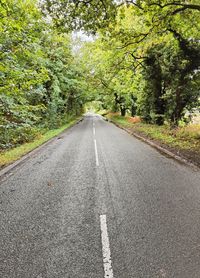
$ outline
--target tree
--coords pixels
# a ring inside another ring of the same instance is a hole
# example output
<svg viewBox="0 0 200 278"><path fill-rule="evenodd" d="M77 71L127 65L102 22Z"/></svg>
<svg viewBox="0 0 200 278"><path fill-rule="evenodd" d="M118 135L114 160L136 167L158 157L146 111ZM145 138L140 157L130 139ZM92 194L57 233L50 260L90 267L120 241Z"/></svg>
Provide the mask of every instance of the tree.
<svg viewBox="0 0 200 278"><path fill-rule="evenodd" d="M62 34L57 31L49 20L44 18L38 5L29 0L18 1L12 0L7 1L1 1L0 8L1 19L0 20L0 28L2 36L0 37L1 57L0 67L1 71L0 77L1 81L0 94L0 148L9 148L33 139L39 133L42 128L53 128L58 126L65 122L70 115L78 114L82 109L84 98L83 88L85 83L83 79L81 70L76 64L72 54L70 34Z"/></svg>
<svg viewBox="0 0 200 278"><path fill-rule="evenodd" d="M100 79L105 87L109 88L110 94L115 95L115 109L121 103L125 110L124 104L125 98L121 96L121 88L119 88L123 83L120 77L120 71L126 68L127 73L131 68L134 74L142 76L144 85L139 93L138 102L138 112L145 114L144 119L159 124L163 124L164 120L171 121L172 125L177 125L185 110L195 106L200 94L196 91L200 59L199 52L200 46L198 38L199 23L198 19L199 13L199 6L197 1L172 1L164 0L162 1L125 1L116 3L115 8L115 21L105 28L99 28L99 36L105 48L109 49L113 54L113 66L107 65ZM107 70L112 79L105 78ZM120 61L116 63L117 57L120 57ZM129 91L129 83L125 90Z"/></svg>

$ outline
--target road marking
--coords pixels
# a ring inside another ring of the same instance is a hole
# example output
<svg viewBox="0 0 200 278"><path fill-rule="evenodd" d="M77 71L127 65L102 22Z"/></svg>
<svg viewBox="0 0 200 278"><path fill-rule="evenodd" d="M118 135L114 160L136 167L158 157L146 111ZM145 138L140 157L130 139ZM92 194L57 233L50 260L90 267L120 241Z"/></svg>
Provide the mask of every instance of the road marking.
<svg viewBox="0 0 200 278"><path fill-rule="evenodd" d="M93 134L95 137L95 127L93 125Z"/></svg>
<svg viewBox="0 0 200 278"><path fill-rule="evenodd" d="M99 166L99 162L97 148L96 139L94 139L95 153L96 162L96 166Z"/></svg>
<svg viewBox="0 0 200 278"><path fill-rule="evenodd" d="M107 228L106 215L100 215L100 221L101 231L102 249L103 260L104 270L104 278L113 278L113 273L112 266L111 255L109 241L108 233Z"/></svg>

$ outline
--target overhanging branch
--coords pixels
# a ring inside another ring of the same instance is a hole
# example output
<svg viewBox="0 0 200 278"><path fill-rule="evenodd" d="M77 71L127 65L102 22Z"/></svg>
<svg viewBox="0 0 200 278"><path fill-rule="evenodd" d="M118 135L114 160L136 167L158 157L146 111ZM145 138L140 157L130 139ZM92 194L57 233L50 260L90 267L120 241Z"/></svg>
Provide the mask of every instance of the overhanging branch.
<svg viewBox="0 0 200 278"><path fill-rule="evenodd" d="M186 4L178 2L170 2L172 3L167 3L163 5L159 3L150 3L149 6L157 6L163 9L164 8L171 6L175 6L175 7L179 6L181 7L173 12L174 13L179 13L177 12L182 11L188 9L196 10L200 11L200 5L194 4Z"/></svg>

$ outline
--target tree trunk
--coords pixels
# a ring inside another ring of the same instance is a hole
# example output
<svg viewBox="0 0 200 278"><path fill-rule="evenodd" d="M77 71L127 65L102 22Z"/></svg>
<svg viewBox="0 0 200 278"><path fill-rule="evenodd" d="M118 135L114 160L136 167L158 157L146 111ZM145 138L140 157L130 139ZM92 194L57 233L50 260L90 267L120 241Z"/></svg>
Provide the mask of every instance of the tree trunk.
<svg viewBox="0 0 200 278"><path fill-rule="evenodd" d="M134 117L136 113L136 110L135 105L132 105L131 108L131 116Z"/></svg>
<svg viewBox="0 0 200 278"><path fill-rule="evenodd" d="M118 97L117 93L114 93L114 102L115 100L113 108L113 112L117 112L118 110L118 106L119 100L118 102Z"/></svg>
<svg viewBox="0 0 200 278"><path fill-rule="evenodd" d="M181 118L184 107L183 102L181 96L181 90L179 89L177 89L176 94L176 101L175 99L176 105L173 112L171 117L171 121L173 126L178 126L178 122Z"/></svg>
<svg viewBox="0 0 200 278"><path fill-rule="evenodd" d="M136 105L136 101L137 99L132 93L131 98L131 104L132 102L131 107L131 115L133 118L136 114L136 110L137 108Z"/></svg>
<svg viewBox="0 0 200 278"><path fill-rule="evenodd" d="M126 108L124 106L120 106L121 116L125 116L126 114Z"/></svg>

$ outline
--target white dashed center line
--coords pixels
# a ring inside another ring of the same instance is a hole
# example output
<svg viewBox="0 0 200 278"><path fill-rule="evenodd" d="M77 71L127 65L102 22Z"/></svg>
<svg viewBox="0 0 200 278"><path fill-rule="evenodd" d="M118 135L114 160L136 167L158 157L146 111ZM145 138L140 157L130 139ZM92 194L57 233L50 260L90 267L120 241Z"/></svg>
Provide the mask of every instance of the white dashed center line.
<svg viewBox="0 0 200 278"><path fill-rule="evenodd" d="M111 254L110 250L109 239L108 235L107 226L106 215L100 215L100 221L101 231L102 249L103 260L104 270L104 278L113 278L113 272L112 267Z"/></svg>
<svg viewBox="0 0 200 278"><path fill-rule="evenodd" d="M97 148L96 139L94 139L95 155L96 161L96 166L100 166L99 165L98 153Z"/></svg>

